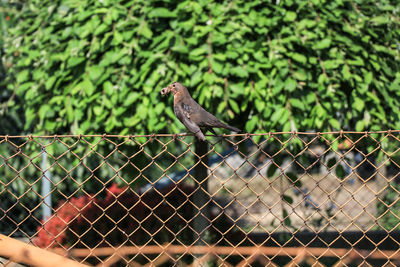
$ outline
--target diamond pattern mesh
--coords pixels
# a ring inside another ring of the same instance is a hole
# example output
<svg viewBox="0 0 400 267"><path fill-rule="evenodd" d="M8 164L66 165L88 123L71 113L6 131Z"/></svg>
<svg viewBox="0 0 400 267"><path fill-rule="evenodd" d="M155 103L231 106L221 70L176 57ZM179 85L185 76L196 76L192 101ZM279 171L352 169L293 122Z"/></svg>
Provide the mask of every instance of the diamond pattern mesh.
<svg viewBox="0 0 400 267"><path fill-rule="evenodd" d="M399 131L376 132L282 133L225 135L220 137L208 136L208 143L197 143L192 136L176 135L119 136L115 135L0 136L0 225L1 233L62 254L89 265L114 266L339 266L400 266L400 203L399 199L400 143ZM11 263L4 259L0 263L6 265Z"/></svg>

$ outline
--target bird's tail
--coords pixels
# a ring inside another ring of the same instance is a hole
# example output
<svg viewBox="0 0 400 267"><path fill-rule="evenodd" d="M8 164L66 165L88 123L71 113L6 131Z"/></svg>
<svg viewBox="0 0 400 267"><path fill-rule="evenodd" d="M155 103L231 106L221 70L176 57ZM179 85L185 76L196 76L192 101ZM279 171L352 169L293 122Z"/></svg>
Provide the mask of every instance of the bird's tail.
<svg viewBox="0 0 400 267"><path fill-rule="evenodd" d="M237 132L241 132L241 130L235 127L222 123L221 127L226 129L239 133Z"/></svg>

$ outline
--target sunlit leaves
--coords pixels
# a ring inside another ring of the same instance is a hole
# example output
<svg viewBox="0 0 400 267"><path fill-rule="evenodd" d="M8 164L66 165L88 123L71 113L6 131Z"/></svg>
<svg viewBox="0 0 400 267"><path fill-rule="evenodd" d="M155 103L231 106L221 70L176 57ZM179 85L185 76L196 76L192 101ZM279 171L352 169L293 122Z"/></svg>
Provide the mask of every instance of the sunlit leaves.
<svg viewBox="0 0 400 267"><path fill-rule="evenodd" d="M252 116L248 122L246 124L246 131L249 132L253 132L258 122L259 118L258 116Z"/></svg>
<svg viewBox="0 0 400 267"><path fill-rule="evenodd" d="M293 53L291 56L292 59L300 63L301 63L305 64L307 61L307 59L305 55L297 53Z"/></svg>
<svg viewBox="0 0 400 267"><path fill-rule="evenodd" d="M44 0L38 9L26 4L16 17L17 25L9 29L9 36L5 43L5 62L9 65L8 89L23 100L27 123L37 131L44 129L50 132L73 129L81 133L104 131L140 133L159 131L172 133L184 129L174 117L171 97L160 98L159 91L173 81L179 81L186 85L196 100L221 119L248 132L293 130L306 131L370 129L400 126L398 113L399 63L399 22L395 18L398 12L391 3L365 3L354 8L353 3L332 1L323 3L319 1L263 4L241 2L208 4L194 1L139 1L131 5L121 1L107 2L88 0L75 4L65 0L55 4ZM44 108L42 102L49 102Z"/></svg>
<svg viewBox="0 0 400 267"><path fill-rule="evenodd" d="M295 20L297 16L295 12L291 11L289 11L285 14L284 21L286 21L291 22Z"/></svg>
<svg viewBox="0 0 400 267"><path fill-rule="evenodd" d="M83 57L70 57L67 62L67 66L68 68L72 68L85 61L85 58Z"/></svg>
<svg viewBox="0 0 400 267"><path fill-rule="evenodd" d="M168 18L172 18L176 16L174 11L172 10L167 10L169 9L159 7L159 8L152 9L149 13L149 17L153 17Z"/></svg>
<svg viewBox="0 0 400 267"><path fill-rule="evenodd" d="M16 77L16 79L18 83L22 83L26 81L27 79L28 81L29 76L29 72L28 70L24 70L20 72L19 72Z"/></svg>
<svg viewBox="0 0 400 267"><path fill-rule="evenodd" d="M326 38L328 39L323 39L315 43L314 47L312 48L319 50L328 48L331 44L331 39L330 39Z"/></svg>

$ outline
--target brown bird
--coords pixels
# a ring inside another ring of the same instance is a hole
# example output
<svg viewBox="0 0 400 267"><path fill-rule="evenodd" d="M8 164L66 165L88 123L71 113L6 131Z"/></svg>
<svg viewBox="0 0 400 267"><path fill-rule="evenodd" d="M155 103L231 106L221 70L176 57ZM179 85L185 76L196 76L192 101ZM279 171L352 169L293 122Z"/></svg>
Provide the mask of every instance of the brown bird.
<svg viewBox="0 0 400 267"><path fill-rule="evenodd" d="M167 87L161 90L161 94L165 95L172 92L174 96L174 112L180 121L185 125L187 129L191 132L200 140L205 141L205 134L208 130L216 135L215 131L211 128L215 127L224 128L236 132L240 132L240 130L236 128L223 123L214 116L201 107L191 96L185 86L178 82L175 82ZM204 128L204 132L200 129L200 128Z"/></svg>

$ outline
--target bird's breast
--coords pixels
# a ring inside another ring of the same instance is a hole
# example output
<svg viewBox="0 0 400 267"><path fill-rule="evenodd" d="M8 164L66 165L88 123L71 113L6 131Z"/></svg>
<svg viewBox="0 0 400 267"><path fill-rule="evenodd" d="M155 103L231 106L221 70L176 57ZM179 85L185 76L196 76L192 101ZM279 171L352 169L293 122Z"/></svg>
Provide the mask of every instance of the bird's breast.
<svg viewBox="0 0 400 267"><path fill-rule="evenodd" d="M174 106L178 105L181 101L182 103L182 98L183 98L181 93L178 92L174 94Z"/></svg>

